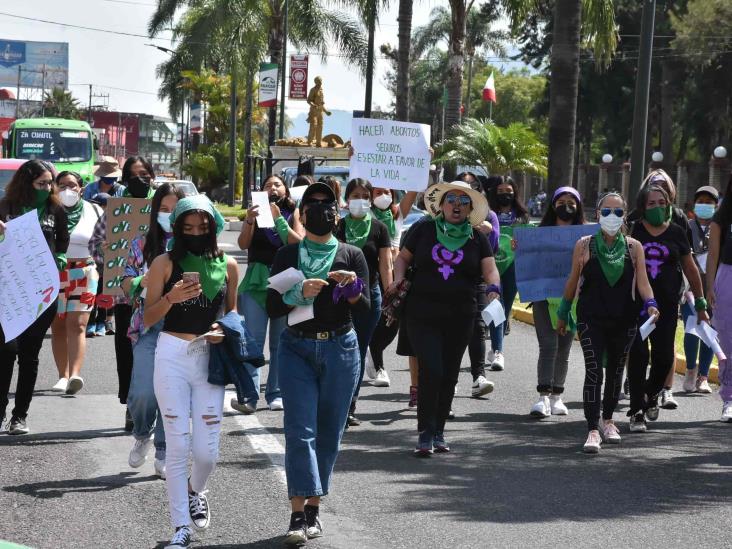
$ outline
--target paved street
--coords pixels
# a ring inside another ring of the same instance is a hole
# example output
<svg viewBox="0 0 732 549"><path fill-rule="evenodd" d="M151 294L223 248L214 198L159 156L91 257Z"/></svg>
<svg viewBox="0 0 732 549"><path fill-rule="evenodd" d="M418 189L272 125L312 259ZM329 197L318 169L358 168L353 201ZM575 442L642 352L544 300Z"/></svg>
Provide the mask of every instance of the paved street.
<svg viewBox="0 0 732 549"><path fill-rule="evenodd" d="M622 405L622 445L604 448L599 456L586 456L580 450L586 434L581 406L582 360L577 343L573 349L566 398L570 416L537 421L527 415L535 399L537 347L533 327L515 322L506 341L507 370L489 375L497 390L484 400L469 399L470 378L465 360L454 405L457 416L446 433L454 452L419 461L411 453L416 437L416 412L406 407L409 380L405 361L389 349L386 363L392 379L391 388L364 387L358 411L364 425L346 432L330 496L324 500L323 515L326 537L307 544L317 548L450 547L729 547L728 524L732 523L732 458L729 426L717 421L722 406L716 396L676 394L681 408L663 412L646 435L629 435ZM56 381L48 336L41 355L41 372L28 420L33 434L23 437L0 436L0 500L6 516L0 523L0 538L38 548L156 547L170 536L164 483L153 476L152 461L135 471L127 466L127 456L133 440L122 431L124 409L116 399L117 383L112 336L90 340L87 362L82 373L87 384L79 396L68 398L47 391ZM227 414L223 427L220 462L209 487L213 521L210 530L196 535L196 548L278 547L289 517L283 468L282 413L260 410L255 417ZM232 243L236 234L227 233L226 241Z"/></svg>

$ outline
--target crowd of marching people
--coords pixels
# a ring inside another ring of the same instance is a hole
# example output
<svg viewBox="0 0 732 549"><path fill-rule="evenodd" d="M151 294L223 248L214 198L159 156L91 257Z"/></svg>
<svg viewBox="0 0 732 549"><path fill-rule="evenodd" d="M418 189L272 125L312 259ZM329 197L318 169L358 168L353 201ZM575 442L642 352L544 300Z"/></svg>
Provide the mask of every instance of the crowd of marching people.
<svg viewBox="0 0 732 549"><path fill-rule="evenodd" d="M284 542L297 545L324 534L319 505L328 492L343 433L360 425L357 410L360 385L368 378L376 388L392 384L384 365L383 350L397 338L397 354L408 357L411 386L402 388L417 416L414 454L423 457L451 451L447 429L463 356L469 352L472 397L481 398L495 389L487 377L512 367L504 352L520 273L513 255L522 253L522 235L588 225L589 231L574 243L563 295L547 295L531 304L538 353L535 403L527 403L527 413L538 419L570 414L564 401L570 349L578 339L586 363L582 399L587 431L583 451L597 454L604 444L619 444L622 428L614 413L620 398L629 397L628 432L641 433L659 419L660 409L678 407L672 392L678 324L711 322L719 337L718 370L723 423L732 420L732 351L732 178L722 194L711 185L696 189L691 219L677 207L675 182L662 170L651 171L632 200L610 191L590 205L573 186L559 187L548 199L542 220L534 224L511 177L495 175L485 179L464 171L452 182L429 181L423 192L398 193L355 177L342 188L337 180L299 177L295 184L307 187L296 201L283 178L270 174L259 188L269 199L269 213L250 205L243 221L237 245L247 252L248 265L242 280L235 260L223 252L218 239L226 221L205 195L186 196L173 182L156 182L153 168L145 158L131 156L123 167L101 164L97 181L86 186L77 172L57 172L46 162L31 159L19 168L0 203L0 236L14 218L34 211L59 273L59 297L22 334L7 342L0 328L0 417L5 425L13 366L18 363L17 385L6 428L10 435L29 434L28 416L39 367L39 353L48 329L59 380L52 389L72 396L83 390L87 337L114 333L120 402L126 405L125 427L133 437L127 463L142 468L154 447L154 470L166 483L173 534L167 548L189 548L195 529L207 528L212 518L206 487L217 462L226 384L237 388L230 407L242 414L258 414L263 365L268 361L264 400L269 411L283 411L286 477L291 516ZM104 295L104 253L108 249L106 203L116 196L149 202L149 229L131 240L118 297ZM690 332L682 337L686 363L683 391L707 394L715 350ZM415 204L427 213L403 233L402 225Z"/></svg>

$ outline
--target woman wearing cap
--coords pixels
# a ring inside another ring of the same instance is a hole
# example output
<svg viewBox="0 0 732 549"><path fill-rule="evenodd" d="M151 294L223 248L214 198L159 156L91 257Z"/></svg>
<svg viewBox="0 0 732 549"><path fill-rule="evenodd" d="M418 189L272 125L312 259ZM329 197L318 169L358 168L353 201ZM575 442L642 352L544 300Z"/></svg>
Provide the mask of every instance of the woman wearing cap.
<svg viewBox="0 0 732 549"><path fill-rule="evenodd" d="M697 266L703 279L705 278L710 236L710 230L719 200L719 191L710 185L698 188L694 196L694 219L687 219L692 235L692 249ZM712 349L694 335L685 333L683 343L687 369L683 385L684 391L708 394L712 392L708 382L708 374L714 355ZM687 319L694 314L693 304L686 302L682 305L682 318L685 325Z"/></svg>
<svg viewBox="0 0 732 549"><path fill-rule="evenodd" d="M566 330L564 334L557 332L557 313L562 299L549 298L532 304L534 324L539 346L539 353L537 369L539 399L531 408L530 415L540 419L555 415L567 415L568 411L562 399L569 362L569 355L574 337L574 330ZM557 189L553 195L551 204L540 223L540 227L580 225L586 223L580 193L572 187L565 186Z"/></svg>
<svg viewBox="0 0 732 549"><path fill-rule="evenodd" d="M98 166L94 173L98 180L84 187L83 198L90 201L96 194L104 193L114 197L121 196L125 189L118 181L122 174L119 168L119 164L115 158L106 156L101 158Z"/></svg>
<svg viewBox="0 0 732 549"><path fill-rule="evenodd" d="M579 287L577 310L577 330L583 350L586 370L583 392L583 408L589 431L583 450L587 453L598 453L603 439L608 443L619 443L621 439L619 431L612 418L617 404L628 350L636 334L638 315L642 307L644 316L658 318L658 310L646 273L642 246L634 239L625 237L621 231L624 222L625 202L618 193L609 193L600 199L597 209L600 231L594 235L581 238L574 247L572 268L557 315L557 331L564 337L573 323L571 316L572 303ZM603 396L603 365L607 369ZM636 288L641 298L636 300ZM600 414L604 420L600 425Z"/></svg>
<svg viewBox="0 0 732 549"><path fill-rule="evenodd" d="M447 452L450 448L444 437L444 426L450 410L458 377L462 357L472 336L477 305L475 288L481 279L488 285L486 291L489 303L500 296L499 277L487 237L474 227L484 223L488 210L488 204L483 194L472 189L466 182L437 184L425 192L425 204L435 220L423 223L411 231L395 262L395 279L392 290L403 280L409 267L414 266L411 288L407 298L402 328L407 330L418 360L419 368L418 403L418 438L415 455L428 456L434 451Z"/></svg>
<svg viewBox="0 0 732 549"><path fill-rule="evenodd" d="M60 274L61 281L57 312L52 325L52 347L59 378L52 390L63 391L69 395L75 394L83 388L84 382L80 375L86 351L86 330L90 315L94 307L98 287L99 275L93 258L96 247L93 236L103 222L102 217L103 213L100 207L81 198L83 183L81 176L74 172L65 171L58 174L56 184L60 200L65 208L70 241L67 253L67 266Z"/></svg>
<svg viewBox="0 0 732 549"><path fill-rule="evenodd" d="M176 531L167 547L176 548L188 547L191 539L191 523L200 530L209 527L210 513L205 487L218 459L219 441L223 412L224 386L208 383L209 345L223 342L223 332L216 322L223 312L236 311L238 272L236 261L222 253L218 248L217 236L224 228L224 219L206 196L196 195L179 200L170 218L174 239L171 251L157 257L152 263L147 275L147 292L143 321L146 326L153 326L162 320L163 324L155 352L154 375L154 390L163 418L166 442L166 481L172 525ZM198 273L198 281L184 277L184 273ZM196 338L214 331L222 335L206 335L203 341ZM192 467L189 475L188 462L192 453Z"/></svg>
<svg viewBox="0 0 732 549"><path fill-rule="evenodd" d="M267 315L266 306L267 289L271 266L277 251L284 245L299 242L302 228L296 206L290 195L290 190L279 175L271 175L264 180L263 191L269 194L271 214L275 221L275 228L261 228L256 224L259 213L258 206L253 206L247 209L247 215L238 238L239 249L248 251L248 264L246 273L239 287L238 310L246 319L247 325L258 344L263 348L267 337L269 324L269 369L265 394L265 398L270 409L277 411L282 410L282 401L279 380L279 370L277 356L280 335L287 325L285 317L271 318ZM255 391L248 395L245 402L239 403L236 398L231 398L231 407L245 414L250 414L256 411L259 398L260 378L260 369L246 365L252 378Z"/></svg>
<svg viewBox="0 0 732 549"><path fill-rule="evenodd" d="M679 302L683 286L682 272L686 277L696 298L694 306L699 320L708 320L700 275L693 258L685 230L671 221L672 210L670 197L663 187L652 184L642 187L637 198L636 211L643 215L642 219L633 226L631 236L640 242L644 249L646 269L661 316L646 341L637 336L631 347L628 364L628 375L630 390L630 432L643 432L647 430L646 418L651 421L657 420L659 415L658 399L663 389L668 372L673 366L675 358L675 334L678 317ZM650 374L645 374L650 361Z"/></svg>
<svg viewBox="0 0 732 549"><path fill-rule="evenodd" d="M718 338L722 349L727 359L719 361L718 379L720 384L719 395L723 402L723 407L720 422L732 422L732 175L728 182L723 200L711 223L706 275L706 282L707 294L714 317L713 322L714 327L718 332Z"/></svg>
<svg viewBox="0 0 732 549"><path fill-rule="evenodd" d="M31 160L22 164L6 187L6 193L0 201L0 236L4 235L6 222L35 210L48 248L55 257L59 271L65 267L65 256L69 241L66 213L58 198L53 183L52 166L44 161ZM0 425L4 424L10 386L13 375L13 367L17 356L18 362L18 375L15 396L15 404L8 427L8 433L12 435L28 434L29 430L26 420L38 373L39 355L45 335L56 313L57 301L54 301L30 326L14 339L7 342L0 325Z"/></svg>
<svg viewBox="0 0 732 549"><path fill-rule="evenodd" d="M279 346L280 382L284 404L285 468L292 515L284 543L297 545L322 535L322 524L319 517L320 498L328 494L334 465L360 371L360 361L357 337L352 325L352 313L369 310L369 271L363 252L355 246L338 242L333 234L338 222L337 200L331 188L322 183L313 183L304 192L300 206L306 236L300 243L282 247L275 256L272 276L292 267L302 272L305 278L282 295L273 289L268 289L267 310L272 319L289 315L288 327L281 333Z"/></svg>
<svg viewBox="0 0 732 549"><path fill-rule="evenodd" d="M370 309L366 312L354 312L354 326L358 339L361 361L359 379L349 412L348 426L358 426L360 422L355 415L360 386L364 376L365 360L367 350L381 315L382 294L380 284L387 288L392 284L392 263L390 235L386 226L372 216L371 202L374 190L370 182L364 179L356 178L347 183L345 194L347 203L348 213L340 222L336 231L336 237L342 242L354 245L363 251L369 269ZM381 370L377 375L388 382L388 376L385 370Z"/></svg>

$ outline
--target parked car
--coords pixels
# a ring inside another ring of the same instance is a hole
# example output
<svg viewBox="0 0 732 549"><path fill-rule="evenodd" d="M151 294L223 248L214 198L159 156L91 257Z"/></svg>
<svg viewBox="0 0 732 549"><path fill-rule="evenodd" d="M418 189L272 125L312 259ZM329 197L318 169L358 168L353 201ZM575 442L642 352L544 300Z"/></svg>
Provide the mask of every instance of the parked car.
<svg viewBox="0 0 732 549"><path fill-rule="evenodd" d="M349 166L315 166L313 178L317 181L322 177L331 176L340 180L342 186L344 188L349 179ZM288 187L292 187L292 183L297 176L297 167L288 167L281 170L281 175L285 183Z"/></svg>
<svg viewBox="0 0 732 549"><path fill-rule="evenodd" d="M163 183L169 183L174 184L184 192L186 196L196 195L200 194L196 186L192 181L171 179L163 178L165 179L156 179L155 181L156 187Z"/></svg>
<svg viewBox="0 0 732 549"><path fill-rule="evenodd" d="M19 167L28 160L22 159L4 159L0 158L0 198L4 197L6 187Z"/></svg>

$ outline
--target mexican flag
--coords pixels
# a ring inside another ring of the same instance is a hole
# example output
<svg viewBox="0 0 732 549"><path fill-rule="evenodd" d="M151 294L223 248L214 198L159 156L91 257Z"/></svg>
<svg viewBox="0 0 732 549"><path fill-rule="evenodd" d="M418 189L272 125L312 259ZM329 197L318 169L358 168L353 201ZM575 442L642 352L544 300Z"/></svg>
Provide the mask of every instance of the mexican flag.
<svg viewBox="0 0 732 549"><path fill-rule="evenodd" d="M497 103L497 98L495 89L494 76L493 72L491 72L490 76L489 76L483 89L483 101L489 101L493 103Z"/></svg>

